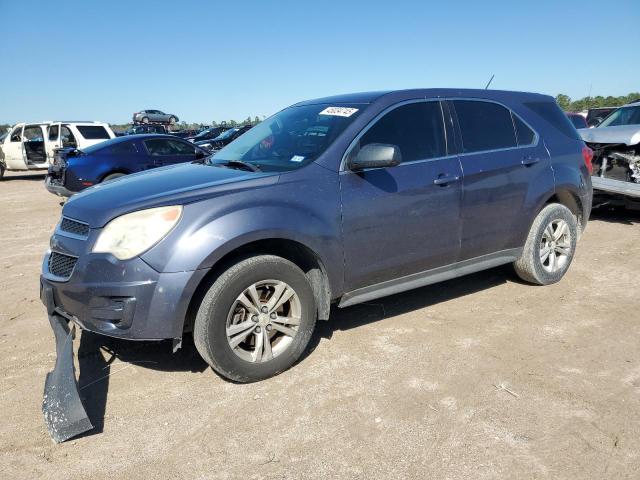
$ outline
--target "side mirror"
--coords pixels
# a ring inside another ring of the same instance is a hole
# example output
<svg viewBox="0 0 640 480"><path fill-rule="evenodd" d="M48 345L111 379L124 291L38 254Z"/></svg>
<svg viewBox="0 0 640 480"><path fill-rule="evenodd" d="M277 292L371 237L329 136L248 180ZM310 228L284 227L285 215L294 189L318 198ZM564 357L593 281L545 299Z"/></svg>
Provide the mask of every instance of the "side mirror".
<svg viewBox="0 0 640 480"><path fill-rule="evenodd" d="M11 137L11 141L14 142L20 142L21 140L21 136L19 134L15 134Z"/></svg>
<svg viewBox="0 0 640 480"><path fill-rule="evenodd" d="M394 167L401 163L402 159L401 153L398 146L390 144L371 143L373 144L368 144L361 148L355 156L349 160L348 169L356 171L368 168L379 168Z"/></svg>
<svg viewBox="0 0 640 480"><path fill-rule="evenodd" d="M196 149L195 154L195 158L198 159L202 159L208 156L208 154L202 150L198 149Z"/></svg>

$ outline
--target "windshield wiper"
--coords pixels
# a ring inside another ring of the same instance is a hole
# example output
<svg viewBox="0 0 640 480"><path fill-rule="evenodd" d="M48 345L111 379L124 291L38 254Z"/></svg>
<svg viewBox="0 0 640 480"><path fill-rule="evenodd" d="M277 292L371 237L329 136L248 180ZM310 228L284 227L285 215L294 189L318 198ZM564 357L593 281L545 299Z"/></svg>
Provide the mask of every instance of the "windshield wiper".
<svg viewBox="0 0 640 480"><path fill-rule="evenodd" d="M223 167L231 168L235 168L247 170L253 172L259 172L262 170L258 166L250 163L239 160L228 160L217 163L213 162L212 161L211 165L219 165Z"/></svg>

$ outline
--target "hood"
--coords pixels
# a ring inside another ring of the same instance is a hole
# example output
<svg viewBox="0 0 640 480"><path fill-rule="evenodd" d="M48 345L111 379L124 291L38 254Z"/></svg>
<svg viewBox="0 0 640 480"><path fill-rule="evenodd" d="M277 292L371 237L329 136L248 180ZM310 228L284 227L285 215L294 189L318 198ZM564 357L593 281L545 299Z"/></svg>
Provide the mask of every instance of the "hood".
<svg viewBox="0 0 640 480"><path fill-rule="evenodd" d="M578 131L584 141L590 143L606 143L632 145L640 143L640 125L620 125L622 126L600 127L585 129L579 129Z"/></svg>
<svg viewBox="0 0 640 480"><path fill-rule="evenodd" d="M91 187L72 197L66 203L62 211L63 215L89 223L91 228L99 228L115 217L137 210L169 205L185 204L239 190L262 187L276 183L279 177L278 173L258 173L199 164L186 163L156 169L127 176L120 179Z"/></svg>

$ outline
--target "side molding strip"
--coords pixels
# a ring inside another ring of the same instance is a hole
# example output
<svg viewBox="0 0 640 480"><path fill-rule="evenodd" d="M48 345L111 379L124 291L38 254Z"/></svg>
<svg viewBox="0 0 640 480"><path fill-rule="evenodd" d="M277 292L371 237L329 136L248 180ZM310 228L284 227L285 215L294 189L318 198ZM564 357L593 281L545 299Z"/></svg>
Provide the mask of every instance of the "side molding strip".
<svg viewBox="0 0 640 480"><path fill-rule="evenodd" d="M518 259L522 252L522 248L516 248L501 251L418 273L361 288L345 293L341 298L338 306L342 308L386 296L459 277L512 262Z"/></svg>

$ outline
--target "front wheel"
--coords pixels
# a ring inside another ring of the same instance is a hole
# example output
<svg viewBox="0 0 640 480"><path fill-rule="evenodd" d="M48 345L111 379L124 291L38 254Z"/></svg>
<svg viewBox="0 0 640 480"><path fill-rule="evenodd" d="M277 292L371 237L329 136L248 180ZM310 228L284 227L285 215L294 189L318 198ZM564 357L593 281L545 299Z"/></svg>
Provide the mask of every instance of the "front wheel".
<svg viewBox="0 0 640 480"><path fill-rule="evenodd" d="M0 161L0 180L2 180L3 179L6 168L4 163Z"/></svg>
<svg viewBox="0 0 640 480"><path fill-rule="evenodd" d="M514 264L515 270L519 277L525 281L540 285L547 285L558 282L564 275L568 269L574 256L578 235L577 219L568 208L560 204L549 204L542 209L533 222L521 256Z"/></svg>
<svg viewBox="0 0 640 480"><path fill-rule="evenodd" d="M147 117L143 117L142 119L142 123L144 124L148 124L149 122L149 118Z"/></svg>
<svg viewBox="0 0 640 480"><path fill-rule="evenodd" d="M172 116L171 116L169 120L170 125L174 125L175 124L177 120L176 117Z"/></svg>
<svg viewBox="0 0 640 480"><path fill-rule="evenodd" d="M268 255L262 255L243 260L228 269L213 283L201 302L194 325L194 342L201 356L219 375L238 382L251 382L269 378L289 368L300 358L311 338L316 323L316 305L312 288L303 271L291 262L280 257Z"/></svg>

